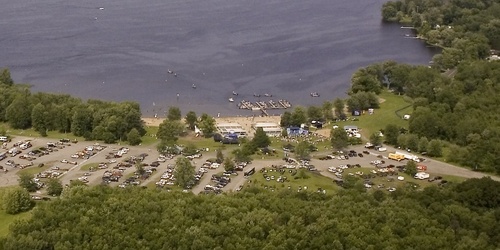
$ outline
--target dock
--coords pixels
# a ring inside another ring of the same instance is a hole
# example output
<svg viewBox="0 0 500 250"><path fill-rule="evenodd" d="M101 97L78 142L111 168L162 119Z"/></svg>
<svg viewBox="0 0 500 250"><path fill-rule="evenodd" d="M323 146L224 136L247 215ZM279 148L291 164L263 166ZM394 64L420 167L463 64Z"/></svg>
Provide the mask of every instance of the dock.
<svg viewBox="0 0 500 250"><path fill-rule="evenodd" d="M260 101L252 102L244 100L243 100L238 103L238 108L241 109L245 109L255 111L260 110L264 115L268 116L267 110L274 109L287 109L292 107L291 103L285 99L281 99L277 101L270 100L268 101Z"/></svg>

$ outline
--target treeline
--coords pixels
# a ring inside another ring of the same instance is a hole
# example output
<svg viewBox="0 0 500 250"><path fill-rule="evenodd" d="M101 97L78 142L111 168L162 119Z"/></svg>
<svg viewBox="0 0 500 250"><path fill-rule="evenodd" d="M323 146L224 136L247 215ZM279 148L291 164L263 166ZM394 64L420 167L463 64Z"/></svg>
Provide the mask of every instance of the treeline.
<svg viewBox="0 0 500 250"><path fill-rule="evenodd" d="M500 61L474 61L472 62L464 62L459 65L453 78L444 75L434 69L423 66L414 66L389 62L374 64L360 70L354 75L367 75L378 81L378 85L367 85L362 82L353 82L352 90L361 89L374 92L385 86L395 92L405 94L413 99L413 112L409 121L409 132L416 135L420 138L444 140L450 143L446 160L470 167L475 170L500 173L499 161L500 141ZM387 140L392 144L401 144L397 139L398 132L391 134ZM418 140L412 139L413 148L418 147Z"/></svg>
<svg viewBox="0 0 500 250"><path fill-rule="evenodd" d="M498 249L500 245L500 186L498 182L486 178L469 180L455 186L451 185L447 188L429 187L420 192L415 192L409 189L399 189L391 194L383 191L365 192L365 188L343 190L333 196L315 192L294 192L287 190L278 193L252 188L242 192L223 195L196 195L177 192L167 192L137 188L118 189L101 186L91 187L78 186L65 189L61 198L34 208L32 219L13 223L7 238L0 241L0 248L7 249L233 249L424 249Z"/></svg>
<svg viewBox="0 0 500 250"><path fill-rule="evenodd" d="M384 4L382 10L382 19L389 21L395 21L407 24L415 27L419 35L427 40L430 44L439 46L444 48L442 54L436 55L433 59L435 66L440 69L450 69L458 65L461 61L481 59L488 57L490 48L500 49L500 2L493 0L404 0L400 1L390 1Z"/></svg>
<svg viewBox="0 0 500 250"><path fill-rule="evenodd" d="M108 143L129 139L136 144L140 142L140 136L144 135L145 131L141 117L139 104L132 102L123 102L119 103L96 100L83 101L66 94L31 93L28 86L15 84L11 78L8 70L4 69L0 77L0 122L7 122L13 129L25 129L32 128L42 136L46 136L48 131L58 131L62 133L71 133L77 136L82 136L88 140L102 140Z"/></svg>

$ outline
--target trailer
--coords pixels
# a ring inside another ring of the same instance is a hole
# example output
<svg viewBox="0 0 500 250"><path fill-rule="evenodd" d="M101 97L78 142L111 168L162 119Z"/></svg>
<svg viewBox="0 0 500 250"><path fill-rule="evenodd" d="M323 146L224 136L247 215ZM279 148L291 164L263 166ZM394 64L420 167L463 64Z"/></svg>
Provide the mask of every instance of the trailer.
<svg viewBox="0 0 500 250"><path fill-rule="evenodd" d="M417 179L422 180L427 179L431 176L427 173L423 172L418 172L420 173L415 174L414 178Z"/></svg>
<svg viewBox="0 0 500 250"><path fill-rule="evenodd" d="M416 156L412 154L405 152L400 151L396 151L395 154L403 155L405 159L410 160L412 160L416 162L420 162L419 158Z"/></svg>

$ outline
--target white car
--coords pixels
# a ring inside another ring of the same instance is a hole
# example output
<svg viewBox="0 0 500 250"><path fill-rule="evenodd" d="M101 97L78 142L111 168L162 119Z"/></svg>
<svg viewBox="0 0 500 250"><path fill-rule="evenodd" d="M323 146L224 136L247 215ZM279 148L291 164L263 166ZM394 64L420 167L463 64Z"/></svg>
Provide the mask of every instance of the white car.
<svg viewBox="0 0 500 250"><path fill-rule="evenodd" d="M68 163L68 160L64 159L60 161L62 162L60 163Z"/></svg>

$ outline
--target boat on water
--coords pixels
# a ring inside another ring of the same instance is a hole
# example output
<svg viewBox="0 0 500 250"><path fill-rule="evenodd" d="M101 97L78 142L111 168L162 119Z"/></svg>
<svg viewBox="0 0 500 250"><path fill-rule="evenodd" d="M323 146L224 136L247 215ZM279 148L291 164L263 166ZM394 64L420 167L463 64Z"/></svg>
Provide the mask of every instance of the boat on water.
<svg viewBox="0 0 500 250"><path fill-rule="evenodd" d="M318 97L321 95L317 92L312 92L310 93L311 97Z"/></svg>
<svg viewBox="0 0 500 250"><path fill-rule="evenodd" d="M234 99L232 97L227 100L230 102L234 102Z"/></svg>
<svg viewBox="0 0 500 250"><path fill-rule="evenodd" d="M274 95L266 93L263 95L266 97L272 97Z"/></svg>
<svg viewBox="0 0 500 250"><path fill-rule="evenodd" d="M195 89L196 89L196 85L194 84L192 84L192 88Z"/></svg>
<svg viewBox="0 0 500 250"><path fill-rule="evenodd" d="M238 93L234 91L231 93L236 96L238 96Z"/></svg>
<svg viewBox="0 0 500 250"><path fill-rule="evenodd" d="M254 93L253 97L254 96L255 97L260 97L262 95Z"/></svg>
<svg viewBox="0 0 500 250"><path fill-rule="evenodd" d="M175 73L171 70L169 68L167 72L170 74L174 74Z"/></svg>

